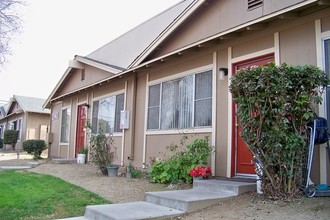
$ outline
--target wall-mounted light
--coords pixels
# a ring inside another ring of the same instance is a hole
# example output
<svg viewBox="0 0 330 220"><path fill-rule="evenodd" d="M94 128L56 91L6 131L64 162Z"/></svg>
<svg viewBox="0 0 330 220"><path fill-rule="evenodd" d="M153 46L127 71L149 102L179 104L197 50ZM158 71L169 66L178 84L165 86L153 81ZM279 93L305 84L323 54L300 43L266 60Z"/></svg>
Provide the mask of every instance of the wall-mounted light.
<svg viewBox="0 0 330 220"><path fill-rule="evenodd" d="M219 80L224 80L224 77L228 75L228 69L226 68L219 68Z"/></svg>

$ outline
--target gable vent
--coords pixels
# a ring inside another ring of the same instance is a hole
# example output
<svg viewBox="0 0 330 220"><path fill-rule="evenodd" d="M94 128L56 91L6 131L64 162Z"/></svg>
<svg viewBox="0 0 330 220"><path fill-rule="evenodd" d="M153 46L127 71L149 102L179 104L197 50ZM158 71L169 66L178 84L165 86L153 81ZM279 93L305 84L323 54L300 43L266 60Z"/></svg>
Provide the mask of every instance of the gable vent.
<svg viewBox="0 0 330 220"><path fill-rule="evenodd" d="M263 5L263 0L248 0L248 10L252 10L259 7Z"/></svg>
<svg viewBox="0 0 330 220"><path fill-rule="evenodd" d="M85 69L82 69L81 72L81 81L84 81L85 79Z"/></svg>

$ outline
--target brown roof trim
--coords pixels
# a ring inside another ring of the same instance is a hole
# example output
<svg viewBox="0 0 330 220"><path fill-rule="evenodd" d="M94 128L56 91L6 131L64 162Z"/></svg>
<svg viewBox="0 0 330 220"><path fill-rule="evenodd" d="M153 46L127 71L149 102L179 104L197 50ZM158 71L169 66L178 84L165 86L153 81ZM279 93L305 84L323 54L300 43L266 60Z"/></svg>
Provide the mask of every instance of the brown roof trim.
<svg viewBox="0 0 330 220"><path fill-rule="evenodd" d="M209 37L171 52L160 57L155 58L139 65L132 67L122 72L98 82L82 88L67 93L52 99L49 98L44 105L44 107L49 107L51 101L55 101L66 96L73 94L79 91L88 89L92 87L114 79L118 77L123 77L123 75L135 72L139 69L150 66L150 64L160 61L170 56L177 55L182 52L192 48L197 47L209 41L216 40L216 39L221 40L221 38L225 39L225 36L241 31L252 25L260 23L279 16L284 13L290 12L291 11L317 2L319 0L306 0L306 1L299 3L295 5L273 13L255 20L251 21L235 27L228 30L215 35ZM154 45L162 42L163 38L156 41ZM186 18L183 20L177 20L179 26ZM150 48L145 51L148 54L153 50ZM171 33L168 31L172 31L175 29L170 29L172 30L168 30L167 34ZM134 62L135 64L138 62ZM203 2L205 1L200 1Z"/></svg>

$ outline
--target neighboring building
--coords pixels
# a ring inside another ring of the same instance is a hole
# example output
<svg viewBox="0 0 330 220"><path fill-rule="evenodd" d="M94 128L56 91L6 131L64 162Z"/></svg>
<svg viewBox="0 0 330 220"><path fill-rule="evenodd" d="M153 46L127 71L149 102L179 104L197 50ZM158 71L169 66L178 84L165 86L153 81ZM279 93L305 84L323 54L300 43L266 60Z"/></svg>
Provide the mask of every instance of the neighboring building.
<svg viewBox="0 0 330 220"><path fill-rule="evenodd" d="M326 0L259 0L255 1L211 0L186 0L177 4L95 51L84 57L76 55L43 106L51 109L51 132L54 138L50 148L50 156L74 158L81 147L87 144L85 124L88 120L94 129L102 129L112 133L117 147L117 164L127 165L129 160L139 166L149 165L152 157L161 157L160 152L166 152L166 146L179 142L183 132L203 137L208 134L216 152L210 161L216 176L232 177L236 175L253 176L255 172L251 156L239 135L235 114L235 109L229 89L230 78L238 69L250 65L262 65L272 61L278 64L300 65L311 64L324 68L330 74L330 2ZM313 180L317 182L330 183L330 170L324 146L316 148L313 164ZM319 107L318 114L326 117L330 116L328 100L324 97L325 103ZM219 72L220 68L228 71L228 75ZM120 120L121 116L126 116L126 120Z"/></svg>
<svg viewBox="0 0 330 220"><path fill-rule="evenodd" d="M11 99L9 103L1 110L2 117L0 117L0 137L3 138L4 136L4 131L10 129L19 131L18 141L15 147L18 150L22 150L22 143L26 140L34 139L38 139L47 140L47 133L49 128L50 120L50 110L42 107L45 101L45 99L21 96L14 95ZM4 149L11 150L11 146L4 146Z"/></svg>
<svg viewBox="0 0 330 220"><path fill-rule="evenodd" d="M1 123L1 121L6 115L6 113L9 107L9 103L5 102L4 101L2 105L1 103L0 110L0 121ZM5 125L0 123L0 137L0 138L4 139L3 138L4 133Z"/></svg>

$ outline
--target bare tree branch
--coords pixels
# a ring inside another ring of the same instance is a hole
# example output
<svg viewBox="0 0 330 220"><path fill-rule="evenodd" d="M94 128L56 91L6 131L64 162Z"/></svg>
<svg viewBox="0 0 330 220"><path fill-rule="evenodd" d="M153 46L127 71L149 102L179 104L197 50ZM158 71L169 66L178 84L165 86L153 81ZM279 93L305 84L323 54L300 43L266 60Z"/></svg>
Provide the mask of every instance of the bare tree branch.
<svg viewBox="0 0 330 220"><path fill-rule="evenodd" d="M17 8L25 5L25 1L23 0L0 0L0 67L3 67L7 60L6 57L9 55L11 55L11 51L10 44L15 35L20 33L22 27L21 24L21 20Z"/></svg>

